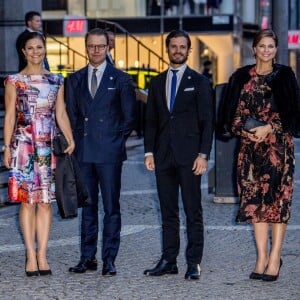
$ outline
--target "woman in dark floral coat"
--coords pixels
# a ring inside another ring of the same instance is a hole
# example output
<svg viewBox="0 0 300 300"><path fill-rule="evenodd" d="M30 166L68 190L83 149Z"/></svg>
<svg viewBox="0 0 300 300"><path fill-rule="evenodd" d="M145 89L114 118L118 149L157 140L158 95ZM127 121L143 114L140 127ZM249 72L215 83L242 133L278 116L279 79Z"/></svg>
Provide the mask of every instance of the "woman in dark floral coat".
<svg viewBox="0 0 300 300"><path fill-rule="evenodd" d="M238 69L230 78L222 111L223 127L235 135L241 137L241 143L237 161L237 177L238 191L240 198L240 205L237 217L237 222L253 223L257 250L257 260L253 271L250 275L250 279L269 281L277 280L282 263L281 251L287 224L290 218L295 163L294 152L293 135L297 133L297 118L299 118L299 109L298 86L294 73L290 67L274 63L278 44L278 39L274 32L269 29L259 31L253 41L253 48L256 64ZM272 231L271 251L269 251L268 238L270 226ZM252 129L246 128L250 123L256 123L257 120L262 123L252 125Z"/></svg>

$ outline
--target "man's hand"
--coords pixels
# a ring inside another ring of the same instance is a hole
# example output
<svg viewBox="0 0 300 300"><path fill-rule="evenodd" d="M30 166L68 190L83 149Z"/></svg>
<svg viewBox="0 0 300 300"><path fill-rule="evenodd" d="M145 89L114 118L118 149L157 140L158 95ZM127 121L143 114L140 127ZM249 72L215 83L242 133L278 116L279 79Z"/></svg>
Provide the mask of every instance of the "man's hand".
<svg viewBox="0 0 300 300"><path fill-rule="evenodd" d="M145 167L148 169L146 170L153 171L155 168L154 157L153 155L149 155L145 157L144 161Z"/></svg>
<svg viewBox="0 0 300 300"><path fill-rule="evenodd" d="M195 175L201 175L205 173L206 172L208 163L206 159L202 157L198 156L197 157L194 162L192 170Z"/></svg>

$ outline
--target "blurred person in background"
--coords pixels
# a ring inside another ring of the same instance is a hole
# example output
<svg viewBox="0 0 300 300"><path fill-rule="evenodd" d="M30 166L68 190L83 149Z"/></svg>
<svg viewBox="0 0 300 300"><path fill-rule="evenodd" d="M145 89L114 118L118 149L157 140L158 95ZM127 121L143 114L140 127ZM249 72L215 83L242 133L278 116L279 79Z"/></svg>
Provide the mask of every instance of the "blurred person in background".
<svg viewBox="0 0 300 300"><path fill-rule="evenodd" d="M211 68L212 70L212 62L209 60L205 60L203 63L203 68L202 75L203 75L208 78L211 84L212 87L213 85L213 76Z"/></svg>
<svg viewBox="0 0 300 300"><path fill-rule="evenodd" d="M112 57L111 52L115 47L115 33L111 31L107 31L109 41L108 39L108 47L107 56L106 58L107 62L113 65L115 65L114 59Z"/></svg>

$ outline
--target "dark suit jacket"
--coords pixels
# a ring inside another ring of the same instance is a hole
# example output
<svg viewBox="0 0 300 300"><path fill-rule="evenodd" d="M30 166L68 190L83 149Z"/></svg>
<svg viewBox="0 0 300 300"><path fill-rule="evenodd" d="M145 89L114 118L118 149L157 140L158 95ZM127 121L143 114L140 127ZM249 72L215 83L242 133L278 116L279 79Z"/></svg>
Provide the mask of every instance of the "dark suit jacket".
<svg viewBox="0 0 300 300"><path fill-rule="evenodd" d="M16 47L19 59L19 62L18 71L20 71L26 67L27 63L27 62L24 55L22 51L23 44L26 36L30 31L27 29L25 29L17 38L16 43ZM49 70L50 72L50 68L46 56L44 60L44 65L45 69Z"/></svg>
<svg viewBox="0 0 300 300"><path fill-rule="evenodd" d="M125 143L127 138L130 134L134 127L135 123L136 114L135 110L136 106L135 94L130 76L122 71L117 69L111 65L107 64L101 81L94 99L91 97L88 85L88 68L87 66L69 76L67 80L66 102L75 141L75 154L79 162L104 163L116 163L121 162L126 159L126 152Z"/></svg>
<svg viewBox="0 0 300 300"><path fill-rule="evenodd" d="M209 156L211 149L214 126L213 119L213 95L211 85L208 79L202 75L187 67L184 73L177 92L174 107L172 113L170 113L167 106L166 92L166 82L167 70L151 80L148 97L146 115L145 136L144 140L145 144L145 152L153 152L156 164L162 163L171 147L176 160L180 164L191 164L200 152Z"/></svg>

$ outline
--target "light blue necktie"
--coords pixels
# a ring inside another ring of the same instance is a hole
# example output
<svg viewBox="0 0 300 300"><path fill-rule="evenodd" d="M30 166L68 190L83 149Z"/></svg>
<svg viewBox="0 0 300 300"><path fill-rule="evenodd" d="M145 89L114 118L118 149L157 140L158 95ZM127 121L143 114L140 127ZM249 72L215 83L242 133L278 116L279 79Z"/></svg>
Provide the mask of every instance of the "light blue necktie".
<svg viewBox="0 0 300 300"><path fill-rule="evenodd" d="M175 101L176 93L177 79L177 75L175 74L179 71L177 70L172 70L172 69L170 70L174 73L173 74L171 82L171 88L170 105L170 112L172 112Z"/></svg>

